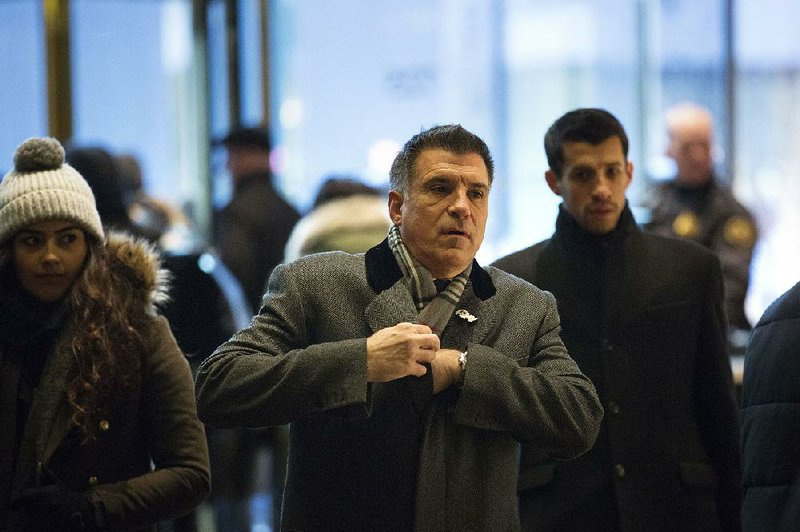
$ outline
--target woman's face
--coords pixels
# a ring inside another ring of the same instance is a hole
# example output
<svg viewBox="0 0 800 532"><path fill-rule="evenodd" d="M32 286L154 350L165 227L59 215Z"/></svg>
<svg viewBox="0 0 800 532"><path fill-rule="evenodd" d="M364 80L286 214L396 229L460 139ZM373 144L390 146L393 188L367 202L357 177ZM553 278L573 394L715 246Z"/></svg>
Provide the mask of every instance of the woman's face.
<svg viewBox="0 0 800 532"><path fill-rule="evenodd" d="M17 278L24 289L39 300L46 302L55 302L60 300L70 288L83 267L88 253L88 244L84 231L73 222L64 220L49 220L31 224L20 230L13 239L13 256Z"/></svg>

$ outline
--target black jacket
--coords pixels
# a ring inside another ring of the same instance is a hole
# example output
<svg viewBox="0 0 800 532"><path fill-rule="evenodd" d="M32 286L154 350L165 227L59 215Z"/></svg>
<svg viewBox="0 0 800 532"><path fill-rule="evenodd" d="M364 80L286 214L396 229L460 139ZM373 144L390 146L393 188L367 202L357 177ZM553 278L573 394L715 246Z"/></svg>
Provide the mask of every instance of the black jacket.
<svg viewBox="0 0 800 532"><path fill-rule="evenodd" d="M287 240L293 227L299 218L297 211L276 191L271 182L271 176L267 173L242 176L236 184L233 198L218 214L217 221L216 245L222 260L240 282L246 298L254 313L258 311L269 275L273 268L282 261Z"/></svg>
<svg viewBox="0 0 800 532"><path fill-rule="evenodd" d="M742 515L744 529L750 531L796 531L800 525L800 282L770 305L755 327L746 354L742 395L742 444L745 492Z"/></svg>
<svg viewBox="0 0 800 532"><path fill-rule="evenodd" d="M532 447L524 448L519 488L523 528L529 530L737 530L741 499L737 411L727 350L722 278L718 259L699 245L645 233L639 230L627 206L616 229L602 238L587 233L561 208L553 238L499 260L495 265L555 294L563 327L561 335L570 354L595 385L607 413L594 449L573 461L558 462Z"/></svg>

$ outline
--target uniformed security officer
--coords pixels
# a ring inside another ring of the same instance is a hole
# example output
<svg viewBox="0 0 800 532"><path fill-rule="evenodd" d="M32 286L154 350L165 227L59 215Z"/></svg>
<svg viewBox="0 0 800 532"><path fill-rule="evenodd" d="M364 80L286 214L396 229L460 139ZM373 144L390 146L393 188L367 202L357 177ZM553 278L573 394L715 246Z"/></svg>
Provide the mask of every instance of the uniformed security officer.
<svg viewBox="0 0 800 532"><path fill-rule="evenodd" d="M675 179L659 184L649 201L651 209L649 222L645 225L646 229L659 234L691 240L712 249L721 260L725 285L725 300L729 323L733 336L738 331L752 329L744 311L744 303L749 281L749 272L753 251L758 235L754 217L730 192L715 180L712 168L711 144L712 140L712 118L709 110L692 103L682 103L670 108L666 116L669 140L667 155L675 161L677 171Z"/></svg>

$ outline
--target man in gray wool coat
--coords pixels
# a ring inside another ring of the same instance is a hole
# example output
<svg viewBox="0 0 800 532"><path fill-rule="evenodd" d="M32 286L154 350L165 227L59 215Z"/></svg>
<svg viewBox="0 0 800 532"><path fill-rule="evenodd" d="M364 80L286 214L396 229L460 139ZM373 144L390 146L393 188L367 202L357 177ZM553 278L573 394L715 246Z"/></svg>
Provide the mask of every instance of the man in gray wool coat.
<svg viewBox="0 0 800 532"><path fill-rule="evenodd" d="M553 296L494 268L481 266L473 259L484 237L493 172L493 161L485 142L457 124L425 129L407 142L392 164L389 212L393 225L386 240L363 254L335 252L312 255L278 267L271 277L263 307L251 324L224 344L200 367L196 387L200 418L211 425L256 427L290 423L290 452L281 523L282 530L519 530L516 493L520 441L565 460L583 454L594 442L603 413L592 383L580 372L561 342L559 319Z"/></svg>

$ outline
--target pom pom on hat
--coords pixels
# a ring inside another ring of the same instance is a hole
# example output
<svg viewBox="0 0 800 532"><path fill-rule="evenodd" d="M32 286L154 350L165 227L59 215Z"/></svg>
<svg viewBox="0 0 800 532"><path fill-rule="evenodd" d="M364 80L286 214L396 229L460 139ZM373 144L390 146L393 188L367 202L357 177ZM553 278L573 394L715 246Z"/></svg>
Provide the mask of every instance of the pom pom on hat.
<svg viewBox="0 0 800 532"><path fill-rule="evenodd" d="M6 175L0 184L0 244L4 243L21 229L30 224L46 220L63 219L73 221L100 241L104 238L103 228L92 191L85 179L73 168L64 162L65 151L57 139L45 137L28 139L18 147L14 156L15 168Z"/></svg>

